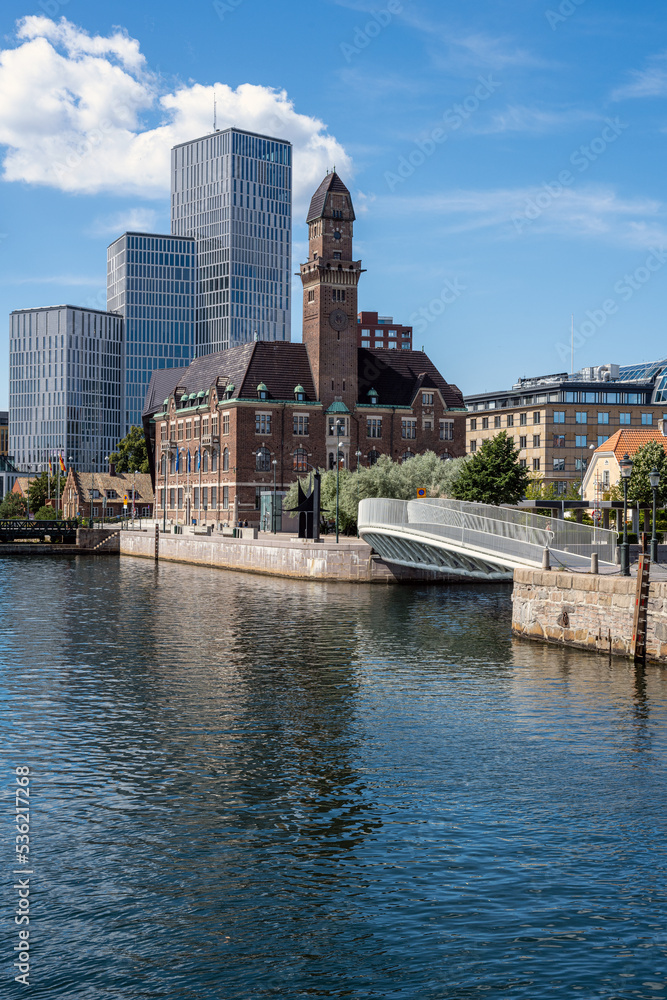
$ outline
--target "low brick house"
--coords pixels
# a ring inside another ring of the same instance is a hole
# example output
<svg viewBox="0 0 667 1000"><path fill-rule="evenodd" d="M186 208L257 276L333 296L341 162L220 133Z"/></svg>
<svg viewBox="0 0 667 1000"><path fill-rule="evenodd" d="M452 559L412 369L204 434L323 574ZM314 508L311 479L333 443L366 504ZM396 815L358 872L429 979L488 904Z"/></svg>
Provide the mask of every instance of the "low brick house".
<svg viewBox="0 0 667 1000"><path fill-rule="evenodd" d="M132 516L133 489L137 492L134 501L135 517L151 518L153 514L154 497L150 474L141 473L117 473L112 465L109 471L104 473L81 472L69 469L62 497L63 513L64 518L72 518L80 515L86 518L94 517ZM127 496L127 508L123 502Z"/></svg>

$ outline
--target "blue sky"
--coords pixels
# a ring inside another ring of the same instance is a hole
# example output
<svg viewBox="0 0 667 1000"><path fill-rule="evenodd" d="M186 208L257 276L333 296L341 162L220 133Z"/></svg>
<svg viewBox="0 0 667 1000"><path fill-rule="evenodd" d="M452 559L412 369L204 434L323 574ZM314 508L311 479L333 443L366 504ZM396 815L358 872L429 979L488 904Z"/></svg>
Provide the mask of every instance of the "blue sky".
<svg viewBox="0 0 667 1000"><path fill-rule="evenodd" d="M636 362L665 356L665 279L667 275L667 202L664 161L667 138L667 25L662 4L638 0L631 6L614 0L487 0L463 5L445 0L318 0L314 3L243 0L84 3L79 0L41 0L31 5L4 0L0 48L0 311L65 302L105 308L106 245L126 228L168 232L169 147L212 128L212 92L217 91L218 127L230 124L288 137L295 145L294 267L306 256L305 210L310 193L334 163L352 192L357 211L356 248L367 270L360 284L359 306L415 325L415 346L424 346L447 378L468 393L509 386L519 376L569 370L570 314L576 329L575 365ZM0 326L0 409L8 403L7 321ZM301 292L295 278L292 339L301 339Z"/></svg>

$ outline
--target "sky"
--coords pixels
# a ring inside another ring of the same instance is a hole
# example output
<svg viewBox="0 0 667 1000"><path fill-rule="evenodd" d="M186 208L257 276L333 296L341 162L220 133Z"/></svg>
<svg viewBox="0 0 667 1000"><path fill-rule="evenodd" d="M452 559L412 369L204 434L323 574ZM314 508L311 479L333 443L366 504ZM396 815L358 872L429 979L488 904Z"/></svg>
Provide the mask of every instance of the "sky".
<svg viewBox="0 0 667 1000"><path fill-rule="evenodd" d="M356 212L355 255L367 270L359 284L359 307L414 326L414 347L424 347L446 378L468 393L507 388L520 377L571 370L571 323L574 316L575 366L636 363L667 357L664 331L667 266L667 198L664 161L667 136L667 19L658 0L481 0L471 5L442 0L281 0L114 1L40 0L32 4L3 0L0 25L0 312L61 303L106 308L106 246L126 229L169 232L169 158L171 145L212 132L214 91L219 129L231 125L289 139L294 145L294 271L307 256L305 214L311 193L334 165L352 193ZM8 321L0 322L0 410L8 407ZM301 339L301 283L294 277L292 340Z"/></svg>

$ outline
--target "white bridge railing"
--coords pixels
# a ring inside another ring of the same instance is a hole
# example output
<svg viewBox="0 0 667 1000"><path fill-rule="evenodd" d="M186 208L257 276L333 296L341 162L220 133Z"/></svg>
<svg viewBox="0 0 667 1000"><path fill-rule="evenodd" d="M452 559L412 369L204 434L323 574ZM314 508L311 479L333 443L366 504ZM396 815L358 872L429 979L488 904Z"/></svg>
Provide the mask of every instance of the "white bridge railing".
<svg viewBox="0 0 667 1000"><path fill-rule="evenodd" d="M450 542L455 546L491 556L502 562L504 556L509 566L518 564L541 566L544 548L550 548L552 565L573 568L589 568L591 553L597 553L600 561L613 564L615 560L616 532L513 509L446 499L402 500L368 498L360 501L358 521L360 535L373 529L418 537L426 543L429 538L440 543Z"/></svg>

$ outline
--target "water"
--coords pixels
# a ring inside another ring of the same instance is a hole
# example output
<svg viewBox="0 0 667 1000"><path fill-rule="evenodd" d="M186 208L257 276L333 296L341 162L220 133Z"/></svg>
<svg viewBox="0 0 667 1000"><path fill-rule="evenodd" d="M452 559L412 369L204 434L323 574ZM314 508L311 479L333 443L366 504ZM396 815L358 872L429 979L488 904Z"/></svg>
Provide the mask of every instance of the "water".
<svg viewBox="0 0 667 1000"><path fill-rule="evenodd" d="M667 994L666 818L667 672L511 639L509 587L393 588L311 584L172 565L109 557L0 560L1 728L6 788L13 789L15 766L31 767L31 986L14 984L14 802L5 797L0 995L78 1000L328 998L425 1000L494 997L664 998Z"/></svg>

